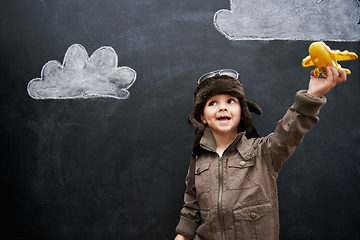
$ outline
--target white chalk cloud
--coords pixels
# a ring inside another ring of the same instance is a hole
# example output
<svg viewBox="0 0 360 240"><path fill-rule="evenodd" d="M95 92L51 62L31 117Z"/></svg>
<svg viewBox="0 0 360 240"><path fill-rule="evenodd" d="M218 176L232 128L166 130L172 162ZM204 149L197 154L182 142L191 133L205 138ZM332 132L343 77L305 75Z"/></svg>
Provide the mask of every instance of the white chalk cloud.
<svg viewBox="0 0 360 240"><path fill-rule="evenodd" d="M136 80L136 72L132 68L124 66L118 68L118 57L114 49L108 46L100 47L89 57L85 48L79 44L74 44L68 48L62 64L55 60L47 62L43 67L41 73L41 78L32 79L28 84L27 89L30 96L35 99L76 99L81 98L85 99L92 98L107 98L124 99L128 98L130 94L128 90Z"/></svg>
<svg viewBox="0 0 360 240"><path fill-rule="evenodd" d="M219 10L214 17L214 24L217 29L230 40L315 40L340 41L360 41L360 13L359 0L258 0L254 1L246 0L230 0L230 6L231 10Z"/></svg>

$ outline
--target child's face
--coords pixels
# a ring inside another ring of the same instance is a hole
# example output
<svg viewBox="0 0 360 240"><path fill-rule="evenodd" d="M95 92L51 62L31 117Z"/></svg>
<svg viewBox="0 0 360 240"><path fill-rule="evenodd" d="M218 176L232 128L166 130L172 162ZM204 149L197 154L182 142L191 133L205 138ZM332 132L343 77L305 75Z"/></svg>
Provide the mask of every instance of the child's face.
<svg viewBox="0 0 360 240"><path fill-rule="evenodd" d="M209 126L213 133L222 134L232 134L236 135L238 130L238 126L240 122L241 116L241 109L239 101L237 98L230 95L224 94L215 95L208 100L205 105L203 114L201 118L203 123Z"/></svg>

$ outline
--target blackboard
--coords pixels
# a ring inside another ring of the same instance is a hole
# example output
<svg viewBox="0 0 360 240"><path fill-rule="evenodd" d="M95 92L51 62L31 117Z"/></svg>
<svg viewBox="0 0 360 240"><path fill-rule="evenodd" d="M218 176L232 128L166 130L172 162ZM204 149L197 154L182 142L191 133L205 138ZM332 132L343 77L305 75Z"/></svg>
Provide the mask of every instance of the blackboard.
<svg viewBox="0 0 360 240"><path fill-rule="evenodd" d="M0 67L1 189L3 229L1 236L9 239L173 239L183 201L184 181L189 163L194 130L186 121L192 107L192 93L198 77L208 71L223 68L234 68L240 73L248 98L258 103L264 111L263 116L254 116L255 125L262 136L272 132L277 122L293 102L296 91L307 88L310 69L301 67L301 60L308 55L307 50L312 40L280 39L228 39L214 25L214 14L221 9L230 9L230 1L179 1L151 0L135 1L125 0L49 1L45 0L33 1L6 0L0 2ZM280 239L360 239L360 233L360 162L360 60L340 63L352 71L347 82L327 94L328 102L319 114L320 122L305 138L302 144L285 164L278 180L280 211ZM74 44L81 44L90 55L102 46L109 46L117 52L119 66L126 66L136 71L136 80L129 89L129 95L127 99L106 98L36 100L28 95L27 86L32 79L41 77L41 68L50 60L63 61L66 51ZM360 42L341 38L325 42L333 49L348 50L360 53Z"/></svg>

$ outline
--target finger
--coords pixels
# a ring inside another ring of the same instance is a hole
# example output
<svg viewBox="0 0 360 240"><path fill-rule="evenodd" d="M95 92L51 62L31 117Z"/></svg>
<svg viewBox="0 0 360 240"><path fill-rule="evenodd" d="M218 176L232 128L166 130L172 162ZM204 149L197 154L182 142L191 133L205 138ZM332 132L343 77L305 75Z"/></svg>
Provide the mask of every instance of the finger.
<svg viewBox="0 0 360 240"><path fill-rule="evenodd" d="M329 67L328 65L327 69L328 68L330 73L332 74L328 75L327 80L330 87L331 88L335 87L337 83L339 78L339 74L338 70L334 67Z"/></svg>
<svg viewBox="0 0 360 240"><path fill-rule="evenodd" d="M341 83L346 81L347 77L347 75L345 71L346 70L340 69L338 70L339 74L339 78L337 83Z"/></svg>
<svg viewBox="0 0 360 240"><path fill-rule="evenodd" d="M338 69L337 69L334 67L330 67L330 69L332 73L333 78L336 79L338 78L340 74L339 73Z"/></svg>
<svg viewBox="0 0 360 240"><path fill-rule="evenodd" d="M327 76L325 80L327 84L326 85L330 87L330 90L333 86L334 81L334 77L332 67L328 66L327 65L326 70Z"/></svg>
<svg viewBox="0 0 360 240"><path fill-rule="evenodd" d="M338 78L339 78L340 74L338 70L339 69L337 69L334 67L331 68L333 75L333 76L336 82Z"/></svg>
<svg viewBox="0 0 360 240"><path fill-rule="evenodd" d="M332 69L330 66L327 66L326 69L327 79L332 79L333 78L333 74Z"/></svg>

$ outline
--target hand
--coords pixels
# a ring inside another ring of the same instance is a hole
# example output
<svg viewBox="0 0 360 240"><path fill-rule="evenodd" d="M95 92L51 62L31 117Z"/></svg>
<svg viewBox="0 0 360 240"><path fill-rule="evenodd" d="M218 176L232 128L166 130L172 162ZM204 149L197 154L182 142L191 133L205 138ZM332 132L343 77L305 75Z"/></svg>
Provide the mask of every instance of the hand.
<svg viewBox="0 0 360 240"><path fill-rule="evenodd" d="M326 69L327 78L316 78L314 75L314 71L311 71L310 78L308 93L309 93L316 97L321 97L324 95L337 85L346 81L347 76L344 70L342 69L336 69L335 67L327 66Z"/></svg>
<svg viewBox="0 0 360 240"><path fill-rule="evenodd" d="M181 234L178 234L174 240L190 240L186 238Z"/></svg>

